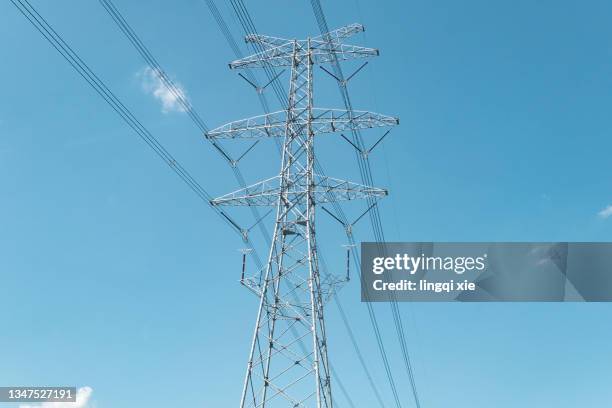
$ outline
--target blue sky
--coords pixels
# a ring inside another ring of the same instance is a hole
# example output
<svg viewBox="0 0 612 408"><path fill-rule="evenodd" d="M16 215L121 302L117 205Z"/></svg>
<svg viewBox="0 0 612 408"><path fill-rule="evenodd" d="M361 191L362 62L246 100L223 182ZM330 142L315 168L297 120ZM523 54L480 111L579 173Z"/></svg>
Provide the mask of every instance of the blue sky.
<svg viewBox="0 0 612 408"><path fill-rule="evenodd" d="M257 301L239 285L241 241L170 172L7 1L0 4L0 73L4 79L0 101L0 316L0 385L72 384L93 389L86 406L103 408L162 407L228 407L237 405ZM323 0L330 28L361 21L368 30L351 42L381 48L381 55L349 83L354 107L400 116L401 124L372 155L374 180L392 193L381 205L386 238L405 241L611 241L612 233L610 168L612 84L612 27L609 23L612 3L604 1L403 1ZM612 355L612 310L608 304L401 304L423 407L599 407L609 405ZM37 8L157 137L214 196L238 188L228 168L188 119L146 81L146 65L96 1L32 1ZM203 1L119 1L115 3L170 75L178 82L209 127L262 112L254 91L226 66L233 56ZM318 32L309 1L247 3L259 32L286 37L304 37ZM331 360L360 407L376 406L334 306L327 307ZM388 402L392 401L357 283L352 283L339 294L372 372ZM316 143L328 175L360 181L351 146L338 137L326 134ZM388 305L375 304L404 407L413 406ZM272 142L261 143L241 164L249 183L274 175L278 167ZM343 234L331 219L319 216L322 250L330 270L343 273ZM342 106L333 79L318 71L315 103L321 106ZM230 9L222 2L217 2L235 37L242 36ZM358 240L371 240L371 229L365 220L355 228ZM358 215L364 204L348 204L346 213ZM382 133L373 131L363 135L373 142ZM236 153L245 145L227 145Z"/></svg>

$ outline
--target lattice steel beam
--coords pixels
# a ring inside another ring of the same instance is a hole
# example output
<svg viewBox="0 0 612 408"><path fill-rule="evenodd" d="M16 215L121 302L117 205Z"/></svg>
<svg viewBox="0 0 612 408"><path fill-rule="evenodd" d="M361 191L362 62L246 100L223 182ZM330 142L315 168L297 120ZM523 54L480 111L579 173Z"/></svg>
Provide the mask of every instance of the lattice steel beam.
<svg viewBox="0 0 612 408"><path fill-rule="evenodd" d="M344 132L359 129L394 126L400 123L398 118L367 111L350 111L338 109L331 109L313 108L310 112L313 116L309 116L307 111L302 112L291 120L295 123L305 127L310 124L315 134L325 133ZM284 137L285 135L288 111L278 111L271 113L257 116L228 123L206 133L205 137L218 139L227 138L249 138Z"/></svg>
<svg viewBox="0 0 612 408"><path fill-rule="evenodd" d="M360 58L366 58L380 55L377 49L358 46L343 44L339 42L329 41L322 39L312 39L310 40L294 40L272 47L267 47L262 52L240 59L234 61L229 64L230 68L234 69L260 67L268 66L277 67L284 66L291 67L293 57L303 58L308 54L314 64L321 64L330 63L340 60L346 60ZM266 44L280 39L267 38ZM294 48L299 50L295 55L293 52ZM260 35L258 41L265 41Z"/></svg>
<svg viewBox="0 0 612 408"><path fill-rule="evenodd" d="M303 174L290 177L283 187L281 177L277 176L254 184L247 187L217 198L211 201L212 205L223 206L275 206L278 202L278 197L282 195L285 200L290 201L302 197L309 191L315 195L316 203L326 203L336 201L346 201L371 197L381 198L387 195L387 191L383 189L367 186L326 176L314 175L315 181L314 186L310 187L306 184L306 178Z"/></svg>

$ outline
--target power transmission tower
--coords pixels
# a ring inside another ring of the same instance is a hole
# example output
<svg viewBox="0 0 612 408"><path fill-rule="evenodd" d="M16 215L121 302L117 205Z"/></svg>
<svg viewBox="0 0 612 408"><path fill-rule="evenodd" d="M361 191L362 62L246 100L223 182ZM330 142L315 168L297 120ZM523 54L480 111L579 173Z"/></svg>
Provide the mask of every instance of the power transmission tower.
<svg viewBox="0 0 612 408"><path fill-rule="evenodd" d="M342 40L364 30L362 25L353 24L304 41L249 34L245 40L260 44L261 52L230 63L230 68L271 67L288 66L291 70L289 104L285 110L233 122L207 132L206 138L222 139L283 137L280 175L212 200L216 206L276 206L276 216L273 237L267 263L257 279L244 279L243 283L257 295L260 300L240 404L240 408L308 407L333 408L324 311L324 305L328 292L319 272L316 236L315 212L318 203L386 196L386 190L315 174L314 136L318 134L396 125L399 119L370 112L333 109L318 109L313 107L313 65L336 64L341 60L378 56L376 49L343 44Z"/></svg>

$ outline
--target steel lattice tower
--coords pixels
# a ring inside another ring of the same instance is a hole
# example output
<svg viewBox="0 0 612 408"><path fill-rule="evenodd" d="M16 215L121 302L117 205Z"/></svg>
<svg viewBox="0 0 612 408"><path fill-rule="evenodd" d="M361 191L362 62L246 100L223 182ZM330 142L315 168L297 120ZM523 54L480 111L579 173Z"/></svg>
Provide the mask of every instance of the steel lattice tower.
<svg viewBox="0 0 612 408"><path fill-rule="evenodd" d="M308 407L333 408L324 311L328 282L322 282L318 263L315 216L318 203L386 196L386 190L335 179L315 173L314 138L316 134L356 130L397 124L399 119L370 112L313 108L313 66L317 64L337 64L339 60L377 56L378 50L343 44L341 40L363 30L363 25L353 24L320 36L303 40L293 40L250 34L245 40L260 44L262 52L230 63L231 68L290 66L289 106L284 110L230 123L208 132L205 137L218 139L283 137L282 161L279 175L213 200L213 205L260 206L276 206L275 226L267 263L258 277L243 280L244 284L256 294L260 300L240 404L240 408Z"/></svg>

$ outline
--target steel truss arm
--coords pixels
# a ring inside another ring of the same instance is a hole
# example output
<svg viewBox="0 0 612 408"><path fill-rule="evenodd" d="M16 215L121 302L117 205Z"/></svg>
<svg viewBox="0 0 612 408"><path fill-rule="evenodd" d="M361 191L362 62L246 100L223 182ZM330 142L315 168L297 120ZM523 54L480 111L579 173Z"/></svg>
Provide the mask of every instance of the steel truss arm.
<svg viewBox="0 0 612 408"><path fill-rule="evenodd" d="M348 25L318 36L312 38L313 41L340 42L340 40L350 37L357 33L365 31L365 29L363 25L356 23ZM272 48L284 45L293 41L289 39L257 34L249 34L245 36L245 42L250 43L258 43L267 48Z"/></svg>
<svg viewBox="0 0 612 408"><path fill-rule="evenodd" d="M365 27L358 23L354 23L334 30L313 38L313 40L319 40L339 42L340 40L351 37L357 33L365 31Z"/></svg>
<svg viewBox="0 0 612 408"><path fill-rule="evenodd" d="M249 34L245 36L245 42L250 43L258 43L268 48L272 48L280 46L292 41L289 39L282 38L264 35L256 34Z"/></svg>
<svg viewBox="0 0 612 408"><path fill-rule="evenodd" d="M279 195L287 202L291 202L304 196L307 192L306 178L298 174L287 181L286 186L281 186L281 177L277 176L260 182L212 200L212 204L218 206L273 206L277 204ZM363 185L322 175L314 174L315 184L313 191L317 203L325 203L339 201L345 201L373 197L383 197L387 195L387 190Z"/></svg>
<svg viewBox="0 0 612 408"><path fill-rule="evenodd" d="M394 126L400 123L398 118L367 111L350 111L338 109L318 109L312 109L311 125L313 133L330 133L389 126ZM238 138L285 137L287 118L287 111L278 111L272 113L253 117L229 123L208 132L205 137L218 139L225 138L233 139ZM309 120L307 111L303 111L299 117L292 119L294 123L306 126Z"/></svg>
<svg viewBox="0 0 612 408"><path fill-rule="evenodd" d="M313 64L322 64L334 62L338 60L345 60L378 56L380 52L376 49L346 44L334 41L327 41L323 39L311 39L309 49L307 40L292 40L280 45L272 47L268 46L263 51L244 58L233 61L228 65L233 69L272 66L276 67L285 66L291 66L293 57L302 58L310 54ZM257 36L258 41L263 41L262 36ZM266 37L268 41L272 41L271 37ZM294 47L299 50L295 53Z"/></svg>

